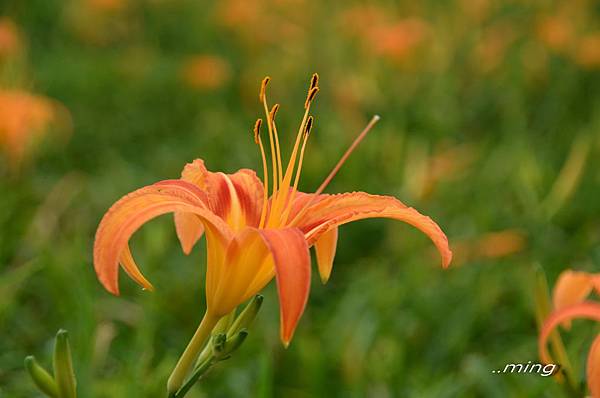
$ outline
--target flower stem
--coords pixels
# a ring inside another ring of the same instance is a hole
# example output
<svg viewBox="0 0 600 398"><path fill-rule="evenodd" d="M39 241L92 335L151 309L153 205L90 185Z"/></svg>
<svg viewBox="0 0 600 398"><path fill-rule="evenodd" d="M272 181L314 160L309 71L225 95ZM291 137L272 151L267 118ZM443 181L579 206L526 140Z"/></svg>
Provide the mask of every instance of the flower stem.
<svg viewBox="0 0 600 398"><path fill-rule="evenodd" d="M167 382L167 389L170 396L176 393L182 385L184 381L199 353L210 336L212 330L220 318L206 312L201 322L185 350L176 365Z"/></svg>

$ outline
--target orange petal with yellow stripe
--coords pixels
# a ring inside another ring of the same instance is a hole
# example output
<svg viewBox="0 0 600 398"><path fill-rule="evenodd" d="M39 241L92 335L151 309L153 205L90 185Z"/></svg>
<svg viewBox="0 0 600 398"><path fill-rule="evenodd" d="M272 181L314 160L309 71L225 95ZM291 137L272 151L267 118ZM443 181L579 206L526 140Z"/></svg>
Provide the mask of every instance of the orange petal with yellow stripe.
<svg viewBox="0 0 600 398"><path fill-rule="evenodd" d="M206 204L216 214L227 222L231 228L238 231L247 226L255 227L259 225L263 201L263 187L255 172L248 169L242 169L233 174L228 174L217 172L210 172L206 168L203 160L197 159L191 163L187 164L182 172L181 180L193 183L206 193ZM184 252L188 255L196 242L201 238L203 230L202 226L192 214L176 213L175 218L176 230Z"/></svg>
<svg viewBox="0 0 600 398"><path fill-rule="evenodd" d="M259 292L274 276L274 266L272 257L269 249L260 233L257 229L249 227L236 234L228 245L222 266L218 267L209 267L208 271L210 275L206 279L216 281L214 286L207 284L207 306L212 313L219 316L227 315L239 305Z"/></svg>
<svg viewBox="0 0 600 398"><path fill-rule="evenodd" d="M216 249L227 245L232 235L230 228L218 217L205 206L205 193L195 185L181 180L167 180L137 190L125 196L115 203L104 216L97 230L94 246L94 266L99 280L110 293L119 294L118 281L118 270L120 260L126 268L128 273L141 283L141 274L132 257L128 259L127 246L128 242L133 233L148 221L160 215L171 212L182 212L195 214L203 222L210 245Z"/></svg>

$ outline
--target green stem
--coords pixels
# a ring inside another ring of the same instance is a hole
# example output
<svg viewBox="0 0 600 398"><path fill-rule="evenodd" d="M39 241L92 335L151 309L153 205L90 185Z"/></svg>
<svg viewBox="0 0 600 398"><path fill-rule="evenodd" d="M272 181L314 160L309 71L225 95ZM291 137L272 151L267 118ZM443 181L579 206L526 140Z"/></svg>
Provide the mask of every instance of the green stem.
<svg viewBox="0 0 600 398"><path fill-rule="evenodd" d="M210 336L212 330L220 318L210 314L207 311L196 331L175 367L168 380L167 385L167 389L170 396L176 393L182 385L194 362L200 351Z"/></svg>
<svg viewBox="0 0 600 398"><path fill-rule="evenodd" d="M176 398L183 398L191 388L211 367L215 363L215 359L211 356L207 358L207 359L194 369L193 373L190 377L177 393L172 397Z"/></svg>

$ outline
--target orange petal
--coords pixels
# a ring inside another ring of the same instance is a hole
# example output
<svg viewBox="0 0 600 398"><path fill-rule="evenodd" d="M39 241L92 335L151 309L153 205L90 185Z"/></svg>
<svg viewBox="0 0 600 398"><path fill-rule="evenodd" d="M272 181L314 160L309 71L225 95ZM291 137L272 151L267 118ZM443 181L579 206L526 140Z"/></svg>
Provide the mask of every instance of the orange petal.
<svg viewBox="0 0 600 398"><path fill-rule="evenodd" d="M264 197L263 196L263 186L253 170L243 169L233 174L215 173L210 173L210 178L207 179L207 191L211 207L215 213L228 222L231 227L236 230L241 230L244 226L258 227L260 219Z"/></svg>
<svg viewBox="0 0 600 398"><path fill-rule="evenodd" d="M587 301L555 311L545 320L542 326L538 340L538 347L542 361L547 364L552 363L552 359L549 354L547 347L547 340L554 329L560 324L565 321L577 318L585 318L600 321L600 304Z"/></svg>
<svg viewBox="0 0 600 398"><path fill-rule="evenodd" d="M587 370L586 368L587 381L592 398L600 398L600 334L594 340L589 352L587 360Z"/></svg>
<svg viewBox="0 0 600 398"><path fill-rule="evenodd" d="M594 287L596 294L600 294L600 275L596 274L593 274L591 280L592 278L592 283Z"/></svg>
<svg viewBox="0 0 600 398"><path fill-rule="evenodd" d="M162 214L170 212L183 212L196 214L202 221L206 229L209 246L216 248L226 245L231 238L231 232L228 226L205 206L203 198L205 194L196 185L180 180L167 180L142 188L127 195L115 203L104 216L97 230L94 246L94 266L99 280L110 293L118 294L118 262L124 258L130 275L137 275L139 271L134 261L127 261L127 253L123 256L129 239L134 232L146 222Z"/></svg>
<svg viewBox="0 0 600 398"><path fill-rule="evenodd" d="M589 295L593 287L592 277L589 273L569 270L566 270L560 274L554 287L552 297L554 309L558 310L581 302ZM563 322L563 327L570 328L570 321Z"/></svg>
<svg viewBox="0 0 600 398"><path fill-rule="evenodd" d="M274 266L272 256L259 231L253 228L246 228L234 236L228 245L222 266L216 267L209 266L207 280L215 281L214 285L207 284L207 306L212 313L218 316L222 316L229 313L242 303L260 291L274 276Z"/></svg>
<svg viewBox="0 0 600 398"><path fill-rule="evenodd" d="M152 285L141 273L133 257L128 244L127 244L121 255L120 259L120 263L123 268L130 277L144 288L153 292L154 288Z"/></svg>
<svg viewBox="0 0 600 398"><path fill-rule="evenodd" d="M262 183L254 171L247 169L240 170L233 174L216 173L208 171L201 159L196 159L194 162L187 164L182 172L182 179L193 183L206 192L209 206L211 210L222 218L235 230L240 230L246 226L257 227L259 223L263 204L263 187ZM177 226L183 237L182 244L184 250L197 241L199 232L197 228L188 228ZM182 224L185 216L178 216L176 222Z"/></svg>
<svg viewBox="0 0 600 398"><path fill-rule="evenodd" d="M283 344L287 347L293 336L297 324L304 311L307 301L310 288L310 258L308 245L302 232L296 228L288 228L284 229L269 229L260 231L273 257L274 261L280 305L280 334Z"/></svg>
<svg viewBox="0 0 600 398"><path fill-rule="evenodd" d="M336 227L324 233L315 241L315 247L318 269L322 283L325 284L329 279L331 273L337 246L338 236L338 228Z"/></svg>
<svg viewBox="0 0 600 398"><path fill-rule="evenodd" d="M417 228L427 235L433 242L441 255L443 267L447 267L452 260L452 253L448 245L447 237L435 222L428 217L421 214L416 210L405 205L395 198L388 196L371 195L363 192L355 192L336 195L325 195L316 203L310 206L297 223L298 227L304 232L308 240L309 244L313 244L321 235L340 225L357 220L369 218L390 218L405 222Z"/></svg>
<svg viewBox="0 0 600 398"><path fill-rule="evenodd" d="M204 228L202 222L192 213L175 212L174 217L174 221L178 238L185 254L189 254L195 244L202 236L204 232ZM186 164L181 174L181 179L194 184L198 186L201 190L206 191L206 181L209 175L202 159L197 159L190 163ZM206 203L208 206L208 196L206 196Z"/></svg>
<svg viewBox="0 0 600 398"><path fill-rule="evenodd" d="M187 255L189 255L195 244L202 236L204 232L204 227L201 220L196 215L192 213L174 212L174 221L178 238L182 247L183 252Z"/></svg>

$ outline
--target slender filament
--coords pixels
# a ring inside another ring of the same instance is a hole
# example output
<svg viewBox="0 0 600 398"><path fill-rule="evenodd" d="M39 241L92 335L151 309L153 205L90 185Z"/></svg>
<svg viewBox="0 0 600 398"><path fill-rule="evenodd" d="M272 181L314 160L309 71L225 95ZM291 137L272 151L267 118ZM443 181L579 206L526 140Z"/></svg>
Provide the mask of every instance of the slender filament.
<svg viewBox="0 0 600 398"><path fill-rule="evenodd" d="M290 226L295 225L298 221L305 213L307 210L324 190L332 180L351 154L366 136L372 128L380 119L379 115L375 115L363 130L357 137L343 155L335 166L316 191L312 197L303 207L289 224Z"/></svg>

